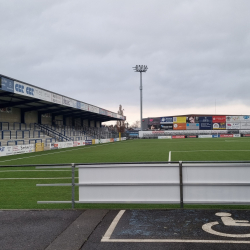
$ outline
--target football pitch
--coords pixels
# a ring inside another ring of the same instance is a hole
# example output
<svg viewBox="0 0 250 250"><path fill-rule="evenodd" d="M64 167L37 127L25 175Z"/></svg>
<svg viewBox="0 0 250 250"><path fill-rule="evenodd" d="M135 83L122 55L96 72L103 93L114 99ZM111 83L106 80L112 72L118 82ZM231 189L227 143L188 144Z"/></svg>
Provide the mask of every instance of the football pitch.
<svg viewBox="0 0 250 250"><path fill-rule="evenodd" d="M128 162L152 162L185 161L250 161L250 138L221 138L201 139L194 138L190 139L167 139L163 140L157 139L150 139L130 140L119 142L91 145L72 148L39 152L27 154L0 157L0 165L9 167L0 167L0 209L27 209L62 208L70 208L72 204L37 204L37 201L48 200L71 200L71 187L37 187L36 184L62 183L71 183L71 169L36 169L37 164L87 163ZM124 204L116 205L106 204L76 204L76 208L165 208L178 207L178 205L160 205L154 204L150 205L136 204L132 205ZM31 167L11 167L14 165L26 165L28 164L34 165ZM78 201L78 190L76 187L75 192L75 197ZM76 182L78 182L78 174L76 170ZM249 206L240 206L243 208L249 208Z"/></svg>

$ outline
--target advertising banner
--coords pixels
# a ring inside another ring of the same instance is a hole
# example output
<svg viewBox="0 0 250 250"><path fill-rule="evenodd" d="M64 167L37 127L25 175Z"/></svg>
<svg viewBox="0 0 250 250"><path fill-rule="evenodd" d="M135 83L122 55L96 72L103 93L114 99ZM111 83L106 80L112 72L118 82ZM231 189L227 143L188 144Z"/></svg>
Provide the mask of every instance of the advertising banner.
<svg viewBox="0 0 250 250"><path fill-rule="evenodd" d="M199 118L199 123L212 123L212 116L202 116L200 117Z"/></svg>
<svg viewBox="0 0 250 250"><path fill-rule="evenodd" d="M186 123L192 123L190 124L195 123L199 123L199 117L192 116L188 116L187 118L186 116Z"/></svg>
<svg viewBox="0 0 250 250"><path fill-rule="evenodd" d="M62 104L66 106L73 107L74 107L74 100L66 97L62 97Z"/></svg>
<svg viewBox="0 0 250 250"><path fill-rule="evenodd" d="M186 117L173 117L173 123L186 123Z"/></svg>
<svg viewBox="0 0 250 250"><path fill-rule="evenodd" d="M81 109L87 111L89 110L89 105L85 103L81 102Z"/></svg>
<svg viewBox="0 0 250 250"><path fill-rule="evenodd" d="M212 118L212 122L215 123L225 123L226 121L226 116L213 116Z"/></svg>
<svg viewBox="0 0 250 250"><path fill-rule="evenodd" d="M1 77L0 80L0 89L4 90L5 91L12 92L13 94L14 90L14 81L7 78Z"/></svg>
<svg viewBox="0 0 250 250"><path fill-rule="evenodd" d="M212 138L212 135L198 135L198 138Z"/></svg>
<svg viewBox="0 0 250 250"><path fill-rule="evenodd" d="M173 128L173 130L186 130L186 123L174 123Z"/></svg>
<svg viewBox="0 0 250 250"><path fill-rule="evenodd" d="M92 145L92 140L85 140L85 145Z"/></svg>
<svg viewBox="0 0 250 250"><path fill-rule="evenodd" d="M200 130L211 130L212 128L212 122L203 122L199 123Z"/></svg>
<svg viewBox="0 0 250 250"><path fill-rule="evenodd" d="M107 115L111 117L112 117L112 115L110 111L107 111Z"/></svg>
<svg viewBox="0 0 250 250"><path fill-rule="evenodd" d="M187 135L186 138L197 138L199 136L195 135Z"/></svg>
<svg viewBox="0 0 250 250"><path fill-rule="evenodd" d="M240 116L240 121L243 122L250 122L250 116L246 116L248 115L244 116Z"/></svg>
<svg viewBox="0 0 250 250"><path fill-rule="evenodd" d="M223 123L213 123L213 130L221 130L226 129L226 123L225 122Z"/></svg>
<svg viewBox="0 0 250 250"><path fill-rule="evenodd" d="M158 130L160 127L160 125L148 125L148 129L153 130Z"/></svg>
<svg viewBox="0 0 250 250"><path fill-rule="evenodd" d="M242 134L242 137L250 137L250 134Z"/></svg>
<svg viewBox="0 0 250 250"><path fill-rule="evenodd" d="M233 137L241 137L241 135L239 134L233 134Z"/></svg>
<svg viewBox="0 0 250 250"><path fill-rule="evenodd" d="M99 113L99 108L91 105L89 105L89 111L95 113ZM110 116L112 117L112 113Z"/></svg>
<svg viewBox="0 0 250 250"><path fill-rule="evenodd" d="M12 146L4 146L0 147L0 157L3 156L12 155Z"/></svg>
<svg viewBox="0 0 250 250"><path fill-rule="evenodd" d="M52 93L51 94L51 102L59 104L62 104L62 96Z"/></svg>
<svg viewBox="0 0 250 250"><path fill-rule="evenodd" d="M233 137L233 134L220 134L221 139L222 138Z"/></svg>
<svg viewBox="0 0 250 250"><path fill-rule="evenodd" d="M186 130L199 130L199 123L187 123L186 126Z"/></svg>
<svg viewBox="0 0 250 250"><path fill-rule="evenodd" d="M240 126L242 130L246 129L250 129L250 122L242 122L241 124L240 122Z"/></svg>
<svg viewBox="0 0 250 250"><path fill-rule="evenodd" d="M44 150L44 143L36 143L35 146L35 152L45 151Z"/></svg>
<svg viewBox="0 0 250 250"><path fill-rule="evenodd" d="M172 139L172 137L170 136L158 136L158 139Z"/></svg>
<svg viewBox="0 0 250 250"><path fill-rule="evenodd" d="M239 130L240 128L240 123L226 123L226 129L235 129Z"/></svg>
<svg viewBox="0 0 250 250"><path fill-rule="evenodd" d="M231 123L233 122L234 123L240 122L240 116L226 116L226 122Z"/></svg>
<svg viewBox="0 0 250 250"><path fill-rule="evenodd" d="M164 124L173 123L173 117L160 117L160 124Z"/></svg>
<svg viewBox="0 0 250 250"><path fill-rule="evenodd" d="M34 97L38 99L43 100L50 102L51 100L51 93L47 91L37 88L34 87L33 90L34 88Z"/></svg>
<svg viewBox="0 0 250 250"><path fill-rule="evenodd" d="M12 153L15 154L20 154L32 152L35 152L35 145L33 144L30 144L26 145L18 145L12 146Z"/></svg>
<svg viewBox="0 0 250 250"><path fill-rule="evenodd" d="M171 139L184 139L185 137L185 135L176 135L171 137L173 138Z"/></svg>
<svg viewBox="0 0 250 250"><path fill-rule="evenodd" d="M166 124L159 126L162 128L160 129L169 130L173 130L173 124Z"/></svg>
<svg viewBox="0 0 250 250"><path fill-rule="evenodd" d="M148 125L160 125L160 118L158 117L156 118L148 118Z"/></svg>
<svg viewBox="0 0 250 250"><path fill-rule="evenodd" d="M110 142L114 142L114 138L110 138Z"/></svg>

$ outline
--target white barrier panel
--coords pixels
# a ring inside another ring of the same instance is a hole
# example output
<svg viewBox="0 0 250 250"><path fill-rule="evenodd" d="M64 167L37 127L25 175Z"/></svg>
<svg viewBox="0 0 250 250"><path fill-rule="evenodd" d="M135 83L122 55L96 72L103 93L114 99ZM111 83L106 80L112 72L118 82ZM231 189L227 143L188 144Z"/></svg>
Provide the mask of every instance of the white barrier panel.
<svg viewBox="0 0 250 250"><path fill-rule="evenodd" d="M172 139L172 137L170 136L158 136L158 139Z"/></svg>
<svg viewBox="0 0 250 250"><path fill-rule="evenodd" d="M234 134L233 137L241 137L241 135L239 134Z"/></svg>
<svg viewBox="0 0 250 250"><path fill-rule="evenodd" d="M249 184L250 174L250 169L249 165L237 163L232 164L218 164L216 167L216 164L199 164L195 165L187 164L183 165L183 181L184 187L183 191L184 195L184 202L189 203L233 203L250 202L250 188ZM241 184L245 184L248 183L248 186L240 185ZM222 185L215 185L217 184L224 184ZM238 185L233 185L237 183Z"/></svg>
<svg viewBox="0 0 250 250"><path fill-rule="evenodd" d="M155 164L147 165L131 164L125 165L111 165L79 166L79 201L88 203L89 202L94 202L106 203L115 202L122 203L126 202L135 203L164 203L168 202L175 203L179 203L179 193L180 193L178 184L179 180L179 169L177 164L173 165L165 164Z"/></svg>
<svg viewBox="0 0 250 250"><path fill-rule="evenodd" d="M0 147L0 156L3 156L12 155L12 146L4 146Z"/></svg>
<svg viewBox="0 0 250 250"><path fill-rule="evenodd" d="M12 146L12 154L21 154L26 153L35 152L35 144L30 144L26 145L18 145Z"/></svg>
<svg viewBox="0 0 250 250"><path fill-rule="evenodd" d="M212 135L198 135L198 138L212 138Z"/></svg>

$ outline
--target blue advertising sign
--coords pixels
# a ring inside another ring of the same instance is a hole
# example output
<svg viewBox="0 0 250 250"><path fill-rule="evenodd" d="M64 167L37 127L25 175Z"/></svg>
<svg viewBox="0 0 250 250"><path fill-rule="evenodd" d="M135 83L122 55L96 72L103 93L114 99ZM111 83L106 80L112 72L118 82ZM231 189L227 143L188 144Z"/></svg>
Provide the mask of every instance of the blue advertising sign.
<svg viewBox="0 0 250 250"><path fill-rule="evenodd" d="M78 100L77 103L77 105L76 105L78 109L81 109L81 104Z"/></svg>
<svg viewBox="0 0 250 250"><path fill-rule="evenodd" d="M200 125L200 130L211 130L212 128L212 122L203 122L199 123Z"/></svg>
<svg viewBox="0 0 250 250"><path fill-rule="evenodd" d="M160 120L160 124L174 123L173 122L173 117L161 117Z"/></svg>
<svg viewBox="0 0 250 250"><path fill-rule="evenodd" d="M212 116L203 116L199 117L199 123L208 123L212 122Z"/></svg>
<svg viewBox="0 0 250 250"><path fill-rule="evenodd" d="M0 89L10 92L14 93L14 81L3 77L1 77L0 80Z"/></svg>
<svg viewBox="0 0 250 250"><path fill-rule="evenodd" d="M85 140L85 145L92 145L92 140Z"/></svg>

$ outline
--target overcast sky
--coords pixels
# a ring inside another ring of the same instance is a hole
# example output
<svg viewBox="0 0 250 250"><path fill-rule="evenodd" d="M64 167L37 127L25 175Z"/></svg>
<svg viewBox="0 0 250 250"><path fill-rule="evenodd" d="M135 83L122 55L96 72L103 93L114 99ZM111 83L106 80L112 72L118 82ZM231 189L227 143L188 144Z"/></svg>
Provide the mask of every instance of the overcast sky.
<svg viewBox="0 0 250 250"><path fill-rule="evenodd" d="M143 74L143 117L150 117L201 113L212 114L250 114L250 0L139 0L135 1L103 0L0 0L0 73L17 79L117 113L120 104L122 105L129 124L140 119L140 74L133 72L132 67L138 64L148 65L148 71Z"/></svg>

